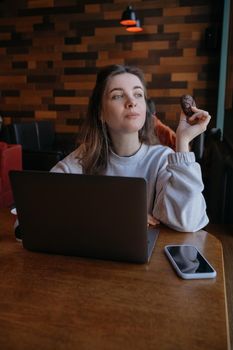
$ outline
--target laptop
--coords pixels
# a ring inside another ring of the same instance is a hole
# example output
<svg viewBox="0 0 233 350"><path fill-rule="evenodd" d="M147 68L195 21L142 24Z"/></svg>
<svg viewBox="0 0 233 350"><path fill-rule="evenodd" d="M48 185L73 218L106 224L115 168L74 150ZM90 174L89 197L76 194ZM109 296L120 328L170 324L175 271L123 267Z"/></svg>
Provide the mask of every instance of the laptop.
<svg viewBox="0 0 233 350"><path fill-rule="evenodd" d="M40 171L21 171L13 170L9 172L24 248L32 251L108 260L139 263L149 262L159 231L155 228L147 228L147 182L142 178L108 176L55 173Z"/></svg>

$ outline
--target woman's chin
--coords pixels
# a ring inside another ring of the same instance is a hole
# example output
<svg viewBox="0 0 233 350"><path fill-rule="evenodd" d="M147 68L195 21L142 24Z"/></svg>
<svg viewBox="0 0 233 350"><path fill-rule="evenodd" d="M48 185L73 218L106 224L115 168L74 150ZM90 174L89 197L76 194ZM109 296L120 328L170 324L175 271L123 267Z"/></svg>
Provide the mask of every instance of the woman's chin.
<svg viewBox="0 0 233 350"><path fill-rule="evenodd" d="M128 125L126 125L126 130L129 132L139 132L142 128L144 124L144 123L136 121L132 121L134 122L128 123Z"/></svg>

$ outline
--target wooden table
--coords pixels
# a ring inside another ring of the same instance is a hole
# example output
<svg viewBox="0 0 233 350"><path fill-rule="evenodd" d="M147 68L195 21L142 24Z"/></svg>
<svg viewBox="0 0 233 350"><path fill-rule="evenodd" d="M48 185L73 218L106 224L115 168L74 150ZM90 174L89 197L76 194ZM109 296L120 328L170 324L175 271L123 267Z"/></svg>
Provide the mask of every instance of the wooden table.
<svg viewBox="0 0 233 350"><path fill-rule="evenodd" d="M95 350L130 349L137 350L190 349L221 350L230 349L228 325L223 260L221 243L213 236L204 231L192 234L179 233L166 228L162 228L150 263L143 265L131 264L34 253L23 249L21 244L15 241L13 229L14 219L7 209L0 211L0 349L31 349L55 350L64 349ZM181 280L174 272L163 251L164 245L174 243L185 243L197 245L217 271L217 278L212 280Z"/></svg>

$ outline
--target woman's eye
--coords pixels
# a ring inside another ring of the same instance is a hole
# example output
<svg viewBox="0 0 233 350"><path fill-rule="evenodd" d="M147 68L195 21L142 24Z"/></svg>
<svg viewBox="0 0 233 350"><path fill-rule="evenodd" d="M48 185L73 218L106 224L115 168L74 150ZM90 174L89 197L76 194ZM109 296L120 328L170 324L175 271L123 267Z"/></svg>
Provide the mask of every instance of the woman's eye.
<svg viewBox="0 0 233 350"><path fill-rule="evenodd" d="M143 93L139 92L137 93L135 93L135 97L139 98L143 97Z"/></svg>
<svg viewBox="0 0 233 350"><path fill-rule="evenodd" d="M115 100L122 98L124 96L121 94L117 94L119 95L114 95L113 94L112 99Z"/></svg>

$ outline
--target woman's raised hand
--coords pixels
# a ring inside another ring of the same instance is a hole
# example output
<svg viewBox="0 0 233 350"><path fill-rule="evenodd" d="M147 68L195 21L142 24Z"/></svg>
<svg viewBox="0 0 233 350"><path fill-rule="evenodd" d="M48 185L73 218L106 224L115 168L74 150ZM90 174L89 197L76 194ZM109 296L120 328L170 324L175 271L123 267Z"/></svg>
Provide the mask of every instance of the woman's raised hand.
<svg viewBox="0 0 233 350"><path fill-rule="evenodd" d="M180 119L178 127L176 131L176 151L179 152L188 152L189 150L189 144L194 138L202 133L206 130L208 124L209 124L211 117L207 111L202 110L195 107L191 107L194 113L191 117L187 117L182 111L180 115Z"/></svg>

